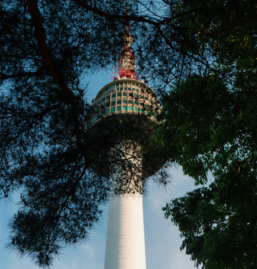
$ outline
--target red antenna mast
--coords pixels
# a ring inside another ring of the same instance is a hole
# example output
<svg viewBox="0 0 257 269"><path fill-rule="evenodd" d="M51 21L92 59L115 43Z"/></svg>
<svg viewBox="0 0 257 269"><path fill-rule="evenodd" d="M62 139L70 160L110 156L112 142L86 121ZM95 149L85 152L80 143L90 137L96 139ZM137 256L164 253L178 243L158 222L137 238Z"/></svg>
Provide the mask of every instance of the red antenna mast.
<svg viewBox="0 0 257 269"><path fill-rule="evenodd" d="M119 54L118 58L118 62L117 71L118 77L114 77L114 79L123 78L129 78L137 80L138 78L136 71L135 56L131 49L131 45L133 42L133 38L131 34L129 33L130 27L128 20L125 20L124 27L125 32L123 36L123 39L124 43L122 52ZM129 14L126 6L124 14L127 17Z"/></svg>

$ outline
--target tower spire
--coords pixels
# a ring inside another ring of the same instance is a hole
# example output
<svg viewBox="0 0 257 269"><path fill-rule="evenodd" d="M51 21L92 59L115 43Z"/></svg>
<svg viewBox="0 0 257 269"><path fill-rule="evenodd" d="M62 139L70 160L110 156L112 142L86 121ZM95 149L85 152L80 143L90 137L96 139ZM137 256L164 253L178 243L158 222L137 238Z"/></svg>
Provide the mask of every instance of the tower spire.
<svg viewBox="0 0 257 269"><path fill-rule="evenodd" d="M130 29L130 25L127 19L125 19L124 28L124 34L122 38L123 40L123 51L119 54L118 61L118 65L119 77L122 78L129 78L136 79L135 75L136 71L135 56L131 49L131 45L133 42L133 37L130 33L129 31ZM129 13L126 6L124 14L125 17L129 15Z"/></svg>

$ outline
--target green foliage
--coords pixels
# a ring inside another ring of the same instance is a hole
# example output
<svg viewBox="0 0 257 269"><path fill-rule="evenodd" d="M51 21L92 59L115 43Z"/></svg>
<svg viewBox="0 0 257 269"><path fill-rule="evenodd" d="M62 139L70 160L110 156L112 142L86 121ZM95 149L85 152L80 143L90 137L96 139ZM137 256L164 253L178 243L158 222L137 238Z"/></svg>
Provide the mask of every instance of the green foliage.
<svg viewBox="0 0 257 269"><path fill-rule="evenodd" d="M185 238L180 249L186 249L186 253L190 255L195 262L196 266L203 264L205 268L215 269L234 268L256 268L257 256L257 250L256 243L257 233L256 229L257 221L257 200L256 193L257 189L256 178L256 172L252 167L252 161L242 163L238 160L230 165L227 173L224 173L219 177L208 187L202 187L186 194L184 197L173 200L163 208L166 218L170 218L178 226L181 233L181 237Z"/></svg>
<svg viewBox="0 0 257 269"><path fill-rule="evenodd" d="M238 59L240 63L247 61L255 60L254 54L256 50L256 38L255 33L257 25L255 18L256 16L256 2L252 0L240 1L219 0L197 1L187 1L185 0L177 3L174 8L174 14L183 14L183 17L179 16L175 17L175 19L179 24L184 37L187 41L185 45L190 53L196 53L201 47L204 48L208 47L213 50L214 54L219 55L218 62L227 63L231 63Z"/></svg>
<svg viewBox="0 0 257 269"><path fill-rule="evenodd" d="M255 153L252 149L256 144L256 139L255 132L257 124L255 105L257 98L256 91L252 87L233 88L226 86L225 81L220 78L217 74L213 74L203 77L196 74L191 76L175 89L175 85L169 93L162 98L163 106L162 114L160 118L164 122L157 131L157 139L160 144L164 144L171 157L177 161L183 168L185 173L189 175L195 179L197 184L207 182L207 174L210 170L214 175L218 175L227 169L227 167L234 158L247 159L251 157L255 158Z"/></svg>
<svg viewBox="0 0 257 269"><path fill-rule="evenodd" d="M177 8L178 13L185 12L184 20L180 20L180 26L185 28L184 34L194 45L186 49L187 53L196 55L209 53L207 57L207 68L191 68L186 76L181 76L172 83L170 91L162 97L163 110L159 119L163 122L154 135L157 143L167 149L170 159L175 161L182 166L184 173L192 177L196 185L207 183L211 173L215 180L207 187L201 187L181 198L172 200L164 209L166 218L170 218L179 228L184 239L181 248L191 255L197 266L203 265L205 269L246 268L256 268L256 243L257 239L256 218L256 198L257 139L256 135L257 121L256 104L257 100L256 75L256 24L254 20L257 11L255 1L184 1Z"/></svg>

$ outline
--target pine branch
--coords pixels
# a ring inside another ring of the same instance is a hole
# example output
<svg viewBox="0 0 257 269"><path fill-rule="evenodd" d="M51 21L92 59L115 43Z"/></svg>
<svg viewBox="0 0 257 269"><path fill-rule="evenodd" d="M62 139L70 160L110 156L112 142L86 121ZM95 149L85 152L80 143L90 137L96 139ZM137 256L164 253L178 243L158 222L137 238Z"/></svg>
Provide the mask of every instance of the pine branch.
<svg viewBox="0 0 257 269"><path fill-rule="evenodd" d="M28 9L32 19L32 23L35 28L35 35L38 45L40 54L42 58L42 61L45 67L48 74L53 78L56 83L62 90L67 102L69 103L72 109L72 113L74 120L75 125L74 130L79 148L82 150L84 147L81 140L81 135L80 124L78 118L79 116L78 107L75 101L74 95L64 82L62 76L56 69L54 63L53 63L48 49L46 44L46 40L45 31L43 25L43 20L40 13L39 8L38 10L37 0L28 0Z"/></svg>
<svg viewBox="0 0 257 269"><path fill-rule="evenodd" d="M85 9L94 13L95 14L105 18L114 19L125 20L125 17L120 15L115 14L107 13L103 11L93 7L79 0L71 0L73 1L79 6ZM153 20L149 20L142 16L128 16L130 15L126 16L126 20L129 21L144 22L155 25L157 24L161 24L163 22L156 22Z"/></svg>

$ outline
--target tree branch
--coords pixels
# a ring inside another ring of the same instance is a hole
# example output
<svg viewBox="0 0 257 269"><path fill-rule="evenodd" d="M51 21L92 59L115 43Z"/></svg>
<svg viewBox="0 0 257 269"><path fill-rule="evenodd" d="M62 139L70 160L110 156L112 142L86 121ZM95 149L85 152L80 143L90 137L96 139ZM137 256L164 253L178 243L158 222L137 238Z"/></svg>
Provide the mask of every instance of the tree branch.
<svg viewBox="0 0 257 269"><path fill-rule="evenodd" d="M35 28L35 36L38 44L39 52L42 58L42 61L46 69L46 72L52 77L55 82L61 89L63 93L66 98L66 100L71 106L73 118L74 118L75 126L74 130L79 148L83 149L84 147L81 141L81 133L80 126L78 118L78 107L75 101L74 95L64 82L62 76L56 69L48 51L46 43L46 38L45 31L43 27L43 20L37 5L37 0L27 0L28 6L28 10L31 16L31 21Z"/></svg>
<svg viewBox="0 0 257 269"><path fill-rule="evenodd" d="M104 17L114 19L119 19L131 21L144 22L156 25L156 24L160 24L162 22L158 22L158 23L154 21L143 18L145 17L139 16L126 16L126 19L125 17L120 15L107 13L91 6L89 5L88 5L80 0L73 0L77 5L102 17Z"/></svg>

